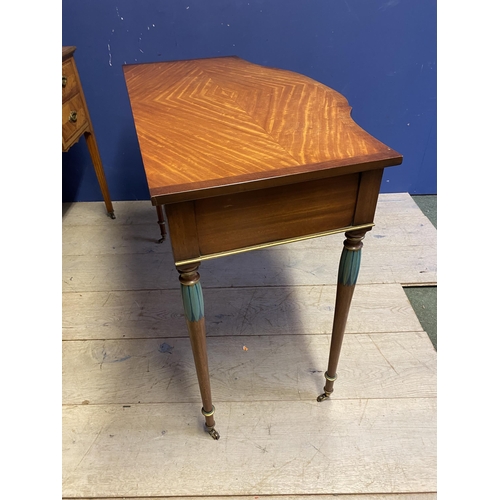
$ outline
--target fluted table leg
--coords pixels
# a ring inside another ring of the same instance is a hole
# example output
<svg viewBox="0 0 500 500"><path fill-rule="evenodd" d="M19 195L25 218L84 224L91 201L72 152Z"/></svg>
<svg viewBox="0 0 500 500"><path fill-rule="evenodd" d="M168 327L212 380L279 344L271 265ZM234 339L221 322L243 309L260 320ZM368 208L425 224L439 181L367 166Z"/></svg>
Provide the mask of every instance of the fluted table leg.
<svg viewBox="0 0 500 500"><path fill-rule="evenodd" d="M203 295L198 271L199 263L191 265L183 266L178 266L177 269L180 274L181 289L185 315L187 323L200 391L203 405L201 411L205 418L205 428L214 439L219 439L219 435L215 428L214 413L215 409L212 403L211 389L210 384L207 353Z"/></svg>
<svg viewBox="0 0 500 500"><path fill-rule="evenodd" d="M361 256L362 240L365 236L366 230L359 230L357 231L347 232L341 257L339 267L335 308L334 318L331 341L328 368L325 374L326 382L324 388L324 392L316 399L320 402L329 397L333 391L333 387L334 383L337 378L337 368L344 334L351 302L359 272Z"/></svg>

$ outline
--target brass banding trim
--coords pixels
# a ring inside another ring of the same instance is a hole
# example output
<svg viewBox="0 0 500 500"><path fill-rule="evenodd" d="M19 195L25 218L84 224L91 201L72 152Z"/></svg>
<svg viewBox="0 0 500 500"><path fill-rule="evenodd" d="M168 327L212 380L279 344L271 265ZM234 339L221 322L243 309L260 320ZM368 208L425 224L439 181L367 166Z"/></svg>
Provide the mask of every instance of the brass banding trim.
<svg viewBox="0 0 500 500"><path fill-rule="evenodd" d="M335 382L337 379L337 374L336 374L332 377L329 376L327 372L325 372L324 375L326 380L331 382Z"/></svg>
<svg viewBox="0 0 500 500"><path fill-rule="evenodd" d="M354 226L350 226L308 235L291 238L282 240L259 244L241 248L205 255L199 256L195 258L183 260L175 262L175 266L179 266L196 263L221 257L229 256L249 251L263 249L284 244L297 242L319 237L325 236L357 230L366 229L373 227L374 223L365 224Z"/></svg>
<svg viewBox="0 0 500 500"><path fill-rule="evenodd" d="M214 415L215 409L214 405L213 407L212 405L212 410L208 412L204 410L203 406L201 410L202 414L206 417L209 417L213 415Z"/></svg>

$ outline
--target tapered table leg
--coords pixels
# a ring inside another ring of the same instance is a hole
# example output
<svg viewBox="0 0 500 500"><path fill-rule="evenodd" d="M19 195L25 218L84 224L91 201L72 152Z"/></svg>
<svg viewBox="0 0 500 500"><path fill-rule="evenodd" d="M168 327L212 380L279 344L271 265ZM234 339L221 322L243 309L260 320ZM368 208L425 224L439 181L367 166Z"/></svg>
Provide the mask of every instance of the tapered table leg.
<svg viewBox="0 0 500 500"><path fill-rule="evenodd" d="M100 187L108 214L112 219L116 219L114 212L102 164L98 148L93 132L86 132L84 134L86 142Z"/></svg>
<svg viewBox="0 0 500 500"><path fill-rule="evenodd" d="M163 210L163 206L164 205L156 206L156 207L158 219L158 223L160 227L161 237L158 241L158 243L162 243L165 240L166 236L166 225L165 218Z"/></svg>
<svg viewBox="0 0 500 500"><path fill-rule="evenodd" d="M339 265L335 310L330 349L328 368L325 373L326 383L324 389L324 393L317 397L317 401L320 402L329 397L333 391L333 386L337 376L336 372L337 368L344 334L351 302L359 272L361 255L361 249L363 245L362 240L365 236L366 230L359 230L345 233L346 238Z"/></svg>
<svg viewBox="0 0 500 500"><path fill-rule="evenodd" d="M212 403L211 391L208 366L208 360L206 342L206 334L204 312L204 304L203 297L198 270L199 264L184 266L180 266L176 268L180 274L181 289L185 315L187 323L200 391L203 405L201 411L205 418L205 428L214 439L219 439L219 434L215 429L214 413L215 409Z"/></svg>

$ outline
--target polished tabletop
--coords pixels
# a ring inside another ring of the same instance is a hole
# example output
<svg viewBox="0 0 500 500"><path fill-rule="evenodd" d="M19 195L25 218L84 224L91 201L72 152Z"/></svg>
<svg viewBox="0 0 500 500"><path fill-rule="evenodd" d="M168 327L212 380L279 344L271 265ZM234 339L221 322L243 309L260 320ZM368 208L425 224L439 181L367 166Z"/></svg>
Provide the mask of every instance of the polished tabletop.
<svg viewBox="0 0 500 500"><path fill-rule="evenodd" d="M290 71L264 67L233 56L168 62L134 64L123 67L133 115L151 198L154 205L191 200L341 175L400 164L403 159L400 154L380 142L357 125L351 118L351 109L345 97L334 90L310 78Z"/></svg>

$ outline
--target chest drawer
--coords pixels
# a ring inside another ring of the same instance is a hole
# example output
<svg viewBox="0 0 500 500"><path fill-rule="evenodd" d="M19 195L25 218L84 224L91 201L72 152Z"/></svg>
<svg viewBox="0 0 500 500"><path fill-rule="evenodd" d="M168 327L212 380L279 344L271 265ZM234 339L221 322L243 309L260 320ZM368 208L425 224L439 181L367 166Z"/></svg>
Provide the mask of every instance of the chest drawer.
<svg viewBox="0 0 500 500"><path fill-rule="evenodd" d="M62 64L62 101L63 103L73 96L79 92L79 83L76 70L74 63L73 58L71 58Z"/></svg>
<svg viewBox="0 0 500 500"><path fill-rule="evenodd" d="M88 124L88 119L86 115L85 107L82 98L80 94L77 94L62 105L62 145L64 150L68 149L72 144L72 141L77 138L74 136L79 136L82 131Z"/></svg>

